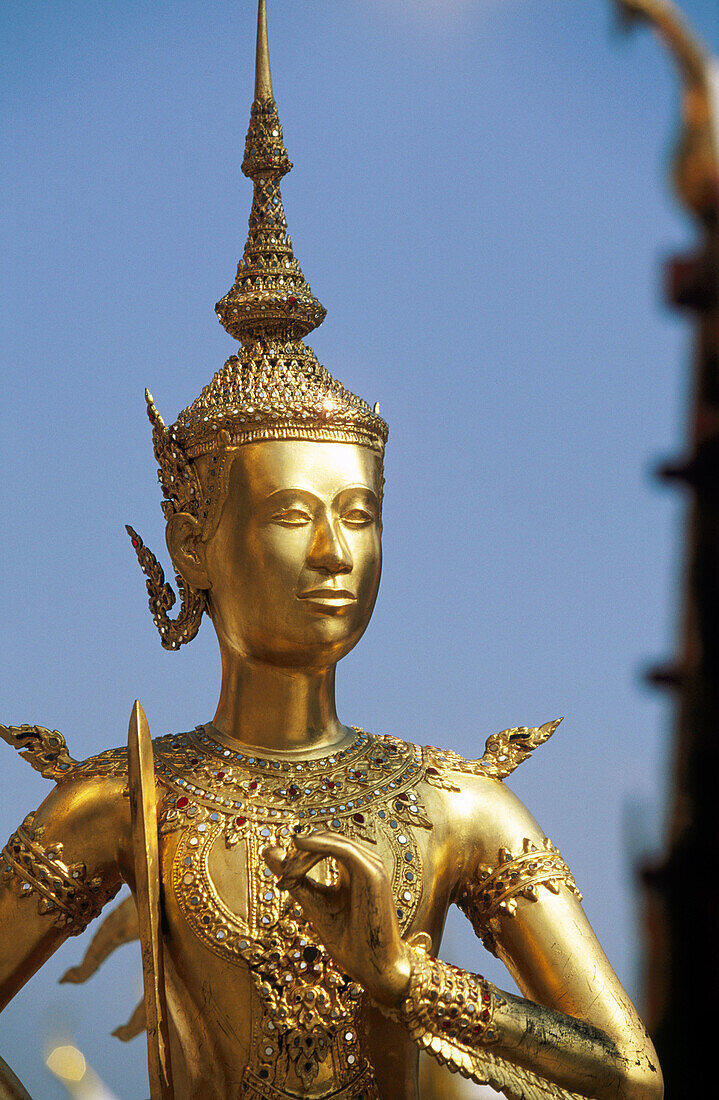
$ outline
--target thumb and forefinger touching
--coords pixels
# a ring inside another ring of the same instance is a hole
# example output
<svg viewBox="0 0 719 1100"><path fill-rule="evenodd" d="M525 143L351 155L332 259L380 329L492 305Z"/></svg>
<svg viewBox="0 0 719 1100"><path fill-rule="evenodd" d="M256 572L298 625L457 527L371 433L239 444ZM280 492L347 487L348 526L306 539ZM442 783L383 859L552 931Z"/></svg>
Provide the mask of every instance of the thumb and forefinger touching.
<svg viewBox="0 0 719 1100"><path fill-rule="evenodd" d="M279 889L287 890L301 904L309 903L314 911L317 902L326 906L328 901L337 899L338 891L336 887L325 885L307 877L312 869L325 858L334 858L338 863L345 879L351 885L353 880L366 880L384 869L380 861L366 846L341 835L327 831L301 834L294 836L291 848L285 853L281 848L271 847L264 850L263 857L271 871L277 876Z"/></svg>

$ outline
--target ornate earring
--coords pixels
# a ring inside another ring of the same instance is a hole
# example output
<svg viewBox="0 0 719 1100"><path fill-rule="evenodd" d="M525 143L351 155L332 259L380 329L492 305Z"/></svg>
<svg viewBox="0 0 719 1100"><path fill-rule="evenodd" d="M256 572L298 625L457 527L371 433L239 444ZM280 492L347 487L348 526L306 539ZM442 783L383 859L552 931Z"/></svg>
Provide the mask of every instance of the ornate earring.
<svg viewBox="0 0 719 1100"><path fill-rule="evenodd" d="M198 632L203 613L206 609L206 593L187 584L180 574L176 573L176 581L181 600L180 612L175 620L170 619L167 613L175 605L176 597L171 585L166 581L162 567L154 555L145 545L133 528L126 524L126 529L136 552L139 564L145 576L150 610L159 633L162 646L169 650L176 650L183 644L192 640Z"/></svg>

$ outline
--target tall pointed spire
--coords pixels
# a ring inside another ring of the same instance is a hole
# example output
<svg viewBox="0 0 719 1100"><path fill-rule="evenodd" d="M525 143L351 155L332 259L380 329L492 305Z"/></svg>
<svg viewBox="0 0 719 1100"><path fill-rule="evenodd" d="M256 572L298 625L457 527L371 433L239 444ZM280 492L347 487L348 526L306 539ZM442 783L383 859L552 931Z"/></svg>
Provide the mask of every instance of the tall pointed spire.
<svg viewBox="0 0 719 1100"><path fill-rule="evenodd" d="M280 192L280 181L292 168L284 145L281 126L272 90L266 20L266 0L259 0L254 98L241 171L253 181L254 193L249 222L249 233L234 285L215 307L218 317L229 334L245 345L267 338L302 339L325 319L326 310L312 294L292 249Z"/></svg>
<svg viewBox="0 0 719 1100"><path fill-rule="evenodd" d="M264 99L273 99L267 28L266 5L266 0L259 0L257 30L256 62L255 77L255 100Z"/></svg>

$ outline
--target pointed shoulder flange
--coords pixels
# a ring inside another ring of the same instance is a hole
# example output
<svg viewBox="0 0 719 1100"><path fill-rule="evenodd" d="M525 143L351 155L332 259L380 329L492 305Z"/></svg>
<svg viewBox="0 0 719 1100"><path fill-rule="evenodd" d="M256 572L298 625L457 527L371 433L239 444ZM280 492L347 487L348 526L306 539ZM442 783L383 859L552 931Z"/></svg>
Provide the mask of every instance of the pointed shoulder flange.
<svg viewBox="0 0 719 1100"><path fill-rule="evenodd" d="M45 778L57 782L66 777L78 765L78 761L70 756L64 736L58 731L51 731L44 727L27 725L15 726L0 725L0 737L20 753L21 757L29 762L31 766Z"/></svg>
<svg viewBox="0 0 719 1100"><path fill-rule="evenodd" d="M481 771L501 779L510 775L519 765L529 758L533 750L546 742L553 734L562 720L561 718L537 727L517 727L500 732L489 737L486 742L484 755L476 764Z"/></svg>
<svg viewBox="0 0 719 1100"><path fill-rule="evenodd" d="M531 755L532 751L547 741L555 731L562 720L561 718L537 727L515 727L492 735L487 739L483 756L479 759L469 760L450 750L430 749L431 765L428 769L428 778L432 781L432 769L476 775L483 775L489 778L503 780L514 772L517 767Z"/></svg>

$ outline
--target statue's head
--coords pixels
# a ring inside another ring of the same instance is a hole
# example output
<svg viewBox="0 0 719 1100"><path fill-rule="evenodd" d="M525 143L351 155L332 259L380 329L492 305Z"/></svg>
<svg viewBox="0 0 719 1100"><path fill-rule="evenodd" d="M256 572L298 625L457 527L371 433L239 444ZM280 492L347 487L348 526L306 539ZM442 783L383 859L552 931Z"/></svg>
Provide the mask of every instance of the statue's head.
<svg viewBox="0 0 719 1100"><path fill-rule="evenodd" d="M284 665L324 665L340 658L357 642L369 620L379 584L383 452L389 430L378 412L334 380L302 339L324 319L325 311L306 283L288 236L279 183L290 169L269 76L264 8L260 3L256 89L242 170L255 182L248 238L234 285L216 307L220 322L242 345L171 427L165 427L150 394L146 394L167 524L167 540L183 601L177 619L167 617L175 597L153 555L129 528L147 582L151 609L164 646L173 650L196 635L203 612L210 613L222 645L240 655Z"/></svg>
<svg viewBox="0 0 719 1100"><path fill-rule="evenodd" d="M205 592L205 602L224 651L283 666L322 667L336 662L356 644L367 626L376 597L381 567L381 460L376 451L358 444L304 440L251 441L230 454L216 521L205 538L201 522L184 512L172 514L167 524L167 543L177 570L195 590Z"/></svg>

